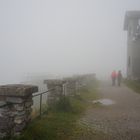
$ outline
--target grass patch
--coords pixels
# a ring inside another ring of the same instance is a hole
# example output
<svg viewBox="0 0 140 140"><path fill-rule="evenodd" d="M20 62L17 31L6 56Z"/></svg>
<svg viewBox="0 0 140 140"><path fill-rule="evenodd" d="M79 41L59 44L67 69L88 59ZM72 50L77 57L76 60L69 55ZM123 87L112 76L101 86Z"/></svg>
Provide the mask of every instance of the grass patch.
<svg viewBox="0 0 140 140"><path fill-rule="evenodd" d="M124 82L127 86L133 90L138 93L140 93L140 81L136 80L125 80Z"/></svg>
<svg viewBox="0 0 140 140"><path fill-rule="evenodd" d="M47 114L44 114L41 119L37 119L33 120L27 128L19 138L14 138L14 140L70 140L74 138L72 137L77 137L77 135L82 135L83 131L81 130L85 129L81 127L83 126L78 125L77 121L85 111L91 104L91 103L87 101L92 100L96 98L96 92L95 87L94 87L90 85L88 88L84 88L79 91L79 94L73 97L67 97L63 96L55 105L55 106L48 111Z"/></svg>
<svg viewBox="0 0 140 140"><path fill-rule="evenodd" d="M76 117L75 115L71 113L59 112L50 112L48 115L43 117L42 119L33 121L31 125L28 127L20 138L17 139L21 140L64 140L68 137L70 136L73 131L76 119Z"/></svg>

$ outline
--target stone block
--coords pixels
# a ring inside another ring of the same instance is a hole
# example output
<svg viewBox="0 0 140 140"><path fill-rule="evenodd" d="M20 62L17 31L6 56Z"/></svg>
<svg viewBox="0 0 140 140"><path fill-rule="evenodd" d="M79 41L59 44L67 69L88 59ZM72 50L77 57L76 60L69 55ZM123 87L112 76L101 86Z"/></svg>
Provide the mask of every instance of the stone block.
<svg viewBox="0 0 140 140"><path fill-rule="evenodd" d="M24 122L25 120L25 115L23 116L16 116L14 119L14 123L16 124L20 124Z"/></svg>
<svg viewBox="0 0 140 140"><path fill-rule="evenodd" d="M33 104L33 100L31 100L26 102L25 103L25 107L27 108L32 106Z"/></svg>
<svg viewBox="0 0 140 140"><path fill-rule="evenodd" d="M25 99L24 98L16 97L6 97L6 102L11 103L15 104L13 103L17 104L20 104L25 102Z"/></svg>
<svg viewBox="0 0 140 140"><path fill-rule="evenodd" d="M23 103L19 104L14 104L13 106L16 111L23 111L25 108L25 104Z"/></svg>
<svg viewBox="0 0 140 140"><path fill-rule="evenodd" d="M0 96L15 96L22 97L31 95L33 93L38 92L38 87L37 86L27 85L17 84L13 84L15 85L8 85L0 86Z"/></svg>
<svg viewBox="0 0 140 140"><path fill-rule="evenodd" d="M15 112L15 115L18 116L22 116L26 114L26 111L24 109L23 111L19 111Z"/></svg>
<svg viewBox="0 0 140 140"><path fill-rule="evenodd" d="M7 102L5 101L0 101L0 108L7 105Z"/></svg>
<svg viewBox="0 0 140 140"><path fill-rule="evenodd" d="M11 110L7 107L9 106L5 106L1 108L0 109L0 113L4 114L8 114L6 113L9 112Z"/></svg>

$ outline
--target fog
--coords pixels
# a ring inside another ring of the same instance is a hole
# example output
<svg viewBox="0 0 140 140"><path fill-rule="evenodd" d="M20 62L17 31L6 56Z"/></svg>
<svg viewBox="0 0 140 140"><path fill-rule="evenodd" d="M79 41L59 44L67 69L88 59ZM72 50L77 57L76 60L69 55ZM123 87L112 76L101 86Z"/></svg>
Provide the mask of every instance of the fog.
<svg viewBox="0 0 140 140"><path fill-rule="evenodd" d="M63 76L88 73L95 73L99 79L108 78L112 70L122 70L124 76L126 72L126 33L123 29L123 26L125 11L130 10L140 10L140 0L1 0L0 3L0 84L5 84L18 83L26 80L26 77L46 76Z"/></svg>

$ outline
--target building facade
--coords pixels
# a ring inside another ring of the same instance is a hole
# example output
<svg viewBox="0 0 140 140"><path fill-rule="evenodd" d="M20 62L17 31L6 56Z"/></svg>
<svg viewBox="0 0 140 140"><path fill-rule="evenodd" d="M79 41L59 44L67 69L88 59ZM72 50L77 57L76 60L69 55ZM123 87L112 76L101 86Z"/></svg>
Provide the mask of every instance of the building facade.
<svg viewBox="0 0 140 140"><path fill-rule="evenodd" d="M140 79L140 11L127 11L125 15L124 28L125 31L127 31L127 78L130 79Z"/></svg>

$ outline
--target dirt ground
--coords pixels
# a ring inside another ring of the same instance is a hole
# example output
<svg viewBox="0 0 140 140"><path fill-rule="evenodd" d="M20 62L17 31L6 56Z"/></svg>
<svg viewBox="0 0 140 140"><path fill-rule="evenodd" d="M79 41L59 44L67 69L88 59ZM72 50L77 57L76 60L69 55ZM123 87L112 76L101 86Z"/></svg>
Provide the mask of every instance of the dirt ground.
<svg viewBox="0 0 140 140"><path fill-rule="evenodd" d="M86 125L90 128L97 131L99 133L94 132L90 130L88 135L83 136L80 140L140 140L140 94L136 93L130 89L123 85L120 87L115 86L113 88L109 82L102 82L101 85L98 90L100 98L105 98L113 100L116 103L108 106L100 105L93 105L93 107L86 112L85 116L81 119L81 123L85 124Z"/></svg>

